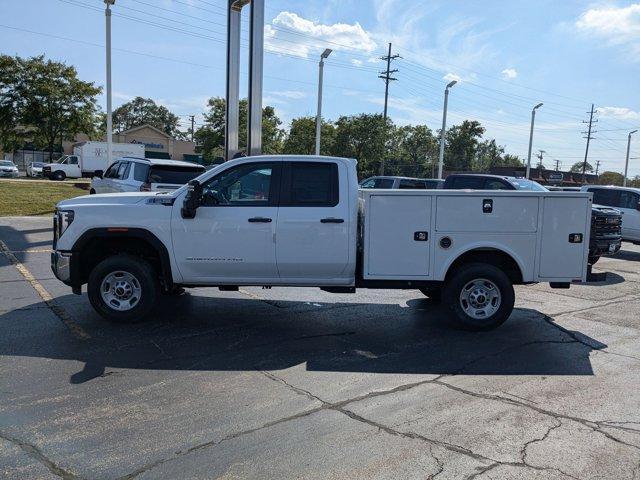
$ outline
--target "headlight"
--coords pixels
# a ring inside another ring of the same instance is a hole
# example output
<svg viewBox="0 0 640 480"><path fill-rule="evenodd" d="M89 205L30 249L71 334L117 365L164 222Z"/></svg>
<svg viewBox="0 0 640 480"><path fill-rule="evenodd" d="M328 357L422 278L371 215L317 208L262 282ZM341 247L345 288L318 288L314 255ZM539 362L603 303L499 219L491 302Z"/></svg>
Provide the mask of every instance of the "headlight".
<svg viewBox="0 0 640 480"><path fill-rule="evenodd" d="M61 210L57 209L55 213L54 224L54 236L56 240L60 238L71 224L74 219L74 210Z"/></svg>

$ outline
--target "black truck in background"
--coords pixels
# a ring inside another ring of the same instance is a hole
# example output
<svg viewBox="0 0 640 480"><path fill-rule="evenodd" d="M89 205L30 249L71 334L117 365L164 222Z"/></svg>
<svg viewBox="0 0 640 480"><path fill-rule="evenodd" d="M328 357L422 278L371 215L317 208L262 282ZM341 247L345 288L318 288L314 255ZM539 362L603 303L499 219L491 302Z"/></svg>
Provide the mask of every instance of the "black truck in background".
<svg viewBox="0 0 640 480"><path fill-rule="evenodd" d="M601 256L608 256L616 254L621 249L622 235L622 213L618 210L607 206L592 205L591 230L588 261L590 265L595 264ZM451 174L446 179L441 188L446 189L500 190L514 190L547 191L545 187L536 182L523 178L510 177L485 174Z"/></svg>

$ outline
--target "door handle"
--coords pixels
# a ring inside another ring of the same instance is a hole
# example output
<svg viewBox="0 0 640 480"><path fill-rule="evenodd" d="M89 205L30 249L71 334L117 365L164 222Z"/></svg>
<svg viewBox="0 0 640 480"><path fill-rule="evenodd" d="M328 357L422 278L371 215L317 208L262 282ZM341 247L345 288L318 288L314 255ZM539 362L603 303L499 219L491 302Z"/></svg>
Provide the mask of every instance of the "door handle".
<svg viewBox="0 0 640 480"><path fill-rule="evenodd" d="M322 223L344 223L344 219L338 218L324 218L319 221Z"/></svg>
<svg viewBox="0 0 640 480"><path fill-rule="evenodd" d="M272 219L271 218L261 217L253 217L248 219L248 221L252 223L268 223L272 222Z"/></svg>

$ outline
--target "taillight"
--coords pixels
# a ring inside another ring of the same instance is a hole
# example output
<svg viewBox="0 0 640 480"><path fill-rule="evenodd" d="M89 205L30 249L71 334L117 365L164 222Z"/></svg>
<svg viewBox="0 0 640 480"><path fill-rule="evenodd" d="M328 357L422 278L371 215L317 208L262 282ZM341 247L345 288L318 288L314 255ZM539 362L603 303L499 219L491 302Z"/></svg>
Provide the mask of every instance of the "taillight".
<svg viewBox="0 0 640 480"><path fill-rule="evenodd" d="M150 192L151 190L151 184L149 183L143 183L142 185L141 183L139 190L142 192Z"/></svg>

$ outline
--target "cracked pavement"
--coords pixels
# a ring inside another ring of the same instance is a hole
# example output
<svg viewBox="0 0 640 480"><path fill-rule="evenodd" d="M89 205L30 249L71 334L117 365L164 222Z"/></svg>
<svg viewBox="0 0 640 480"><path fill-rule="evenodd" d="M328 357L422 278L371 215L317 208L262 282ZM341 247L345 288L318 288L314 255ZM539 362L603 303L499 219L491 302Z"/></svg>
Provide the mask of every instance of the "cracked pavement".
<svg viewBox="0 0 640 480"><path fill-rule="evenodd" d="M618 257L601 260L596 270L610 272L606 284L575 285L569 290L551 290L545 285L517 286L515 312L506 324L494 332L472 333L449 328L443 310L416 291L359 290L355 295L334 295L314 289L244 288L237 292L221 292L212 288L189 290L187 295L164 298L155 318L141 325L119 326L103 322L90 307L85 295L75 296L51 275L47 250L51 241L49 218L0 218L0 237L14 256L0 255L0 479L208 479L212 478L453 479L640 479L640 248L626 243ZM20 262L33 277L28 280L12 262Z"/></svg>

